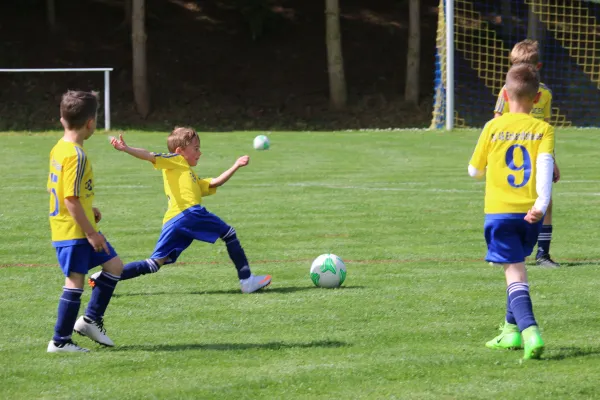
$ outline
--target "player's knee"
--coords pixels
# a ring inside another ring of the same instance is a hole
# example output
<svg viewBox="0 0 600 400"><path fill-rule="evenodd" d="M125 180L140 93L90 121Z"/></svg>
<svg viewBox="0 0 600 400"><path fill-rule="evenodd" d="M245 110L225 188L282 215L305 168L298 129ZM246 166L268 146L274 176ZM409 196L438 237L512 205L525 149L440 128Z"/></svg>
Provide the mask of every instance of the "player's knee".
<svg viewBox="0 0 600 400"><path fill-rule="evenodd" d="M85 275L80 273L72 272L70 272L68 276L65 279L65 284L64 286L68 288L73 288L82 289L84 286L85 279Z"/></svg>
<svg viewBox="0 0 600 400"><path fill-rule="evenodd" d="M122 260L117 256L102 265L102 270L107 272L113 275L120 276L122 273L124 266Z"/></svg>
<svg viewBox="0 0 600 400"><path fill-rule="evenodd" d="M228 231L220 237L226 244L228 244L237 240L238 240L237 237L235 229L232 227L230 227Z"/></svg>

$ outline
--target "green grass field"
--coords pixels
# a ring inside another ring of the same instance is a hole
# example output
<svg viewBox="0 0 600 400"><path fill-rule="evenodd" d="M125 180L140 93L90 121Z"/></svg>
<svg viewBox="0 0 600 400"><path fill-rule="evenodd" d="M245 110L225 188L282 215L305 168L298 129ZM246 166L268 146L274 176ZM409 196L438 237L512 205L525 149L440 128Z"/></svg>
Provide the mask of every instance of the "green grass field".
<svg viewBox="0 0 600 400"><path fill-rule="evenodd" d="M421 131L391 132L271 133L272 149L261 153L250 148L255 132L203 134L199 176L214 176L231 165L239 155L251 154L251 163L203 204L236 228L255 274L272 273L273 285L263 293L242 296L236 274L223 244L193 243L176 265L164 267L159 273L120 283L106 315L108 333L118 346L109 350L75 335L75 341L93 351L88 354L65 355L47 354L63 280L49 239L47 180L49 152L61 133L39 135L1 134L0 279L0 399L199 399L385 399L598 398L600 295L598 212L600 205L600 130L558 130L557 152L563 178L554 191L555 214L552 256L565 267L552 270L529 267L534 309L548 348L542 361L521 362L522 352L494 352L484 347L504 318L505 286L502 271L483 262L483 184L467 176L467 164L479 132L471 131L448 133ZM125 262L149 257L159 233L166 203L160 174L150 164L114 151L101 131L85 144L94 167L96 204L104 214L100 227ZM349 273L343 288L332 290L314 288L308 273L312 259L329 251L345 259ZM166 152L166 134L133 132L125 135L130 145ZM82 311L91 291L85 290Z"/></svg>

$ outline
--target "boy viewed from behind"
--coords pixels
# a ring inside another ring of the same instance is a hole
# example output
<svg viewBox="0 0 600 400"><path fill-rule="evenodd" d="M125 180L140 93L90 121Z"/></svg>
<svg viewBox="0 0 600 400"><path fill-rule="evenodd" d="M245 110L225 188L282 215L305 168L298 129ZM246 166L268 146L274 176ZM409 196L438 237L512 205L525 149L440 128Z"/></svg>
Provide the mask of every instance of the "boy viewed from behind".
<svg viewBox="0 0 600 400"><path fill-rule="evenodd" d="M522 63L512 66L507 75L505 88L508 98L510 112L488 122L482 132L468 167L469 174L474 177L486 176L484 235L487 243L486 261L503 265L507 286L506 318L501 334L485 344L491 349L519 349L524 346L524 359L539 358L545 348L534 316L524 259L531 254L538 238L542 220L551 200L552 181L554 160L554 130L547 122L532 117L531 113L539 88L538 72L534 66Z"/></svg>
<svg viewBox="0 0 600 400"><path fill-rule="evenodd" d="M538 240L538 250L536 256L536 263L541 266L551 268L555 268L561 266L550 257L550 247L553 229L552 224L552 202L551 202L545 216L544 220ZM523 63L533 65L538 72L541 68L542 64L539 60L539 46L537 41L527 39L516 44L513 48L510 55L510 61L512 65ZM535 118L550 123L552 102L552 93L546 85L540 82L540 86L538 91L534 100L534 104L530 113ZM509 112L508 97L505 85L500 91L494 112L495 117L498 117ZM560 178L560 171L555 162L554 169L553 181L557 183Z"/></svg>

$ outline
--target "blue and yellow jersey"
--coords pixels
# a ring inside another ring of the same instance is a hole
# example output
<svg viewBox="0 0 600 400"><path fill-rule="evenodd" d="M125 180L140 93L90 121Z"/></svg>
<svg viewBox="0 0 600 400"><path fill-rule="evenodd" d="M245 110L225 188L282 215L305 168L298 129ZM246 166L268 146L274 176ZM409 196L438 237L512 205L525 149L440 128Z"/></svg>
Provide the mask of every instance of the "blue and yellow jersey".
<svg viewBox="0 0 600 400"><path fill-rule="evenodd" d="M82 243L88 243L83 231L70 214L65 205L64 200L69 197L77 197L94 229L96 229L95 219L92 206L94 197L93 184L93 171L85 151L80 145L60 139L50 152L50 161L47 188L50 195L50 212L49 216L53 245L57 248Z"/></svg>
<svg viewBox="0 0 600 400"><path fill-rule="evenodd" d="M543 153L554 154L554 129L549 124L530 115L518 113L508 113L489 121L485 126L481 134L470 162L473 167L480 171L486 171L485 214L526 213L533 205L537 199L536 182L536 163L538 155Z"/></svg>
<svg viewBox="0 0 600 400"><path fill-rule="evenodd" d="M530 114L536 119L545 120L549 120L551 117L552 91L544 84L540 82L539 90L534 101L534 106ZM504 114L509 113L508 97L505 86L500 91L494 111L494 113Z"/></svg>
<svg viewBox="0 0 600 400"><path fill-rule="evenodd" d="M190 207L201 204L203 196L208 196L216 193L216 188L209 188L212 179L200 179L191 168L183 156L175 153L153 153L155 157L154 169L162 170L164 185L164 189L168 199L168 207L163 220L163 224L175 217Z"/></svg>

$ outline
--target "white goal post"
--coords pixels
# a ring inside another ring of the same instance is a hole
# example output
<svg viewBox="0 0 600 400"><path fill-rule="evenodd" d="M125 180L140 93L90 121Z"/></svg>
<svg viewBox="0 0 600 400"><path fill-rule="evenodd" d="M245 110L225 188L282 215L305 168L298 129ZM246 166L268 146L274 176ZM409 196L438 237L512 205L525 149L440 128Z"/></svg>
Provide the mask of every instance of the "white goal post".
<svg viewBox="0 0 600 400"><path fill-rule="evenodd" d="M446 57L447 61L446 70L446 79L447 85L445 102L446 100L446 113L447 117L445 126L447 131L450 131L454 129L454 54L454 0L446 0L445 20L446 28Z"/></svg>
<svg viewBox="0 0 600 400"><path fill-rule="evenodd" d="M16 73L31 72L76 72L80 71L83 72L104 72L104 121L105 130L110 130L111 125L110 114L110 73L114 68L51 68L49 69L0 69L0 72Z"/></svg>

